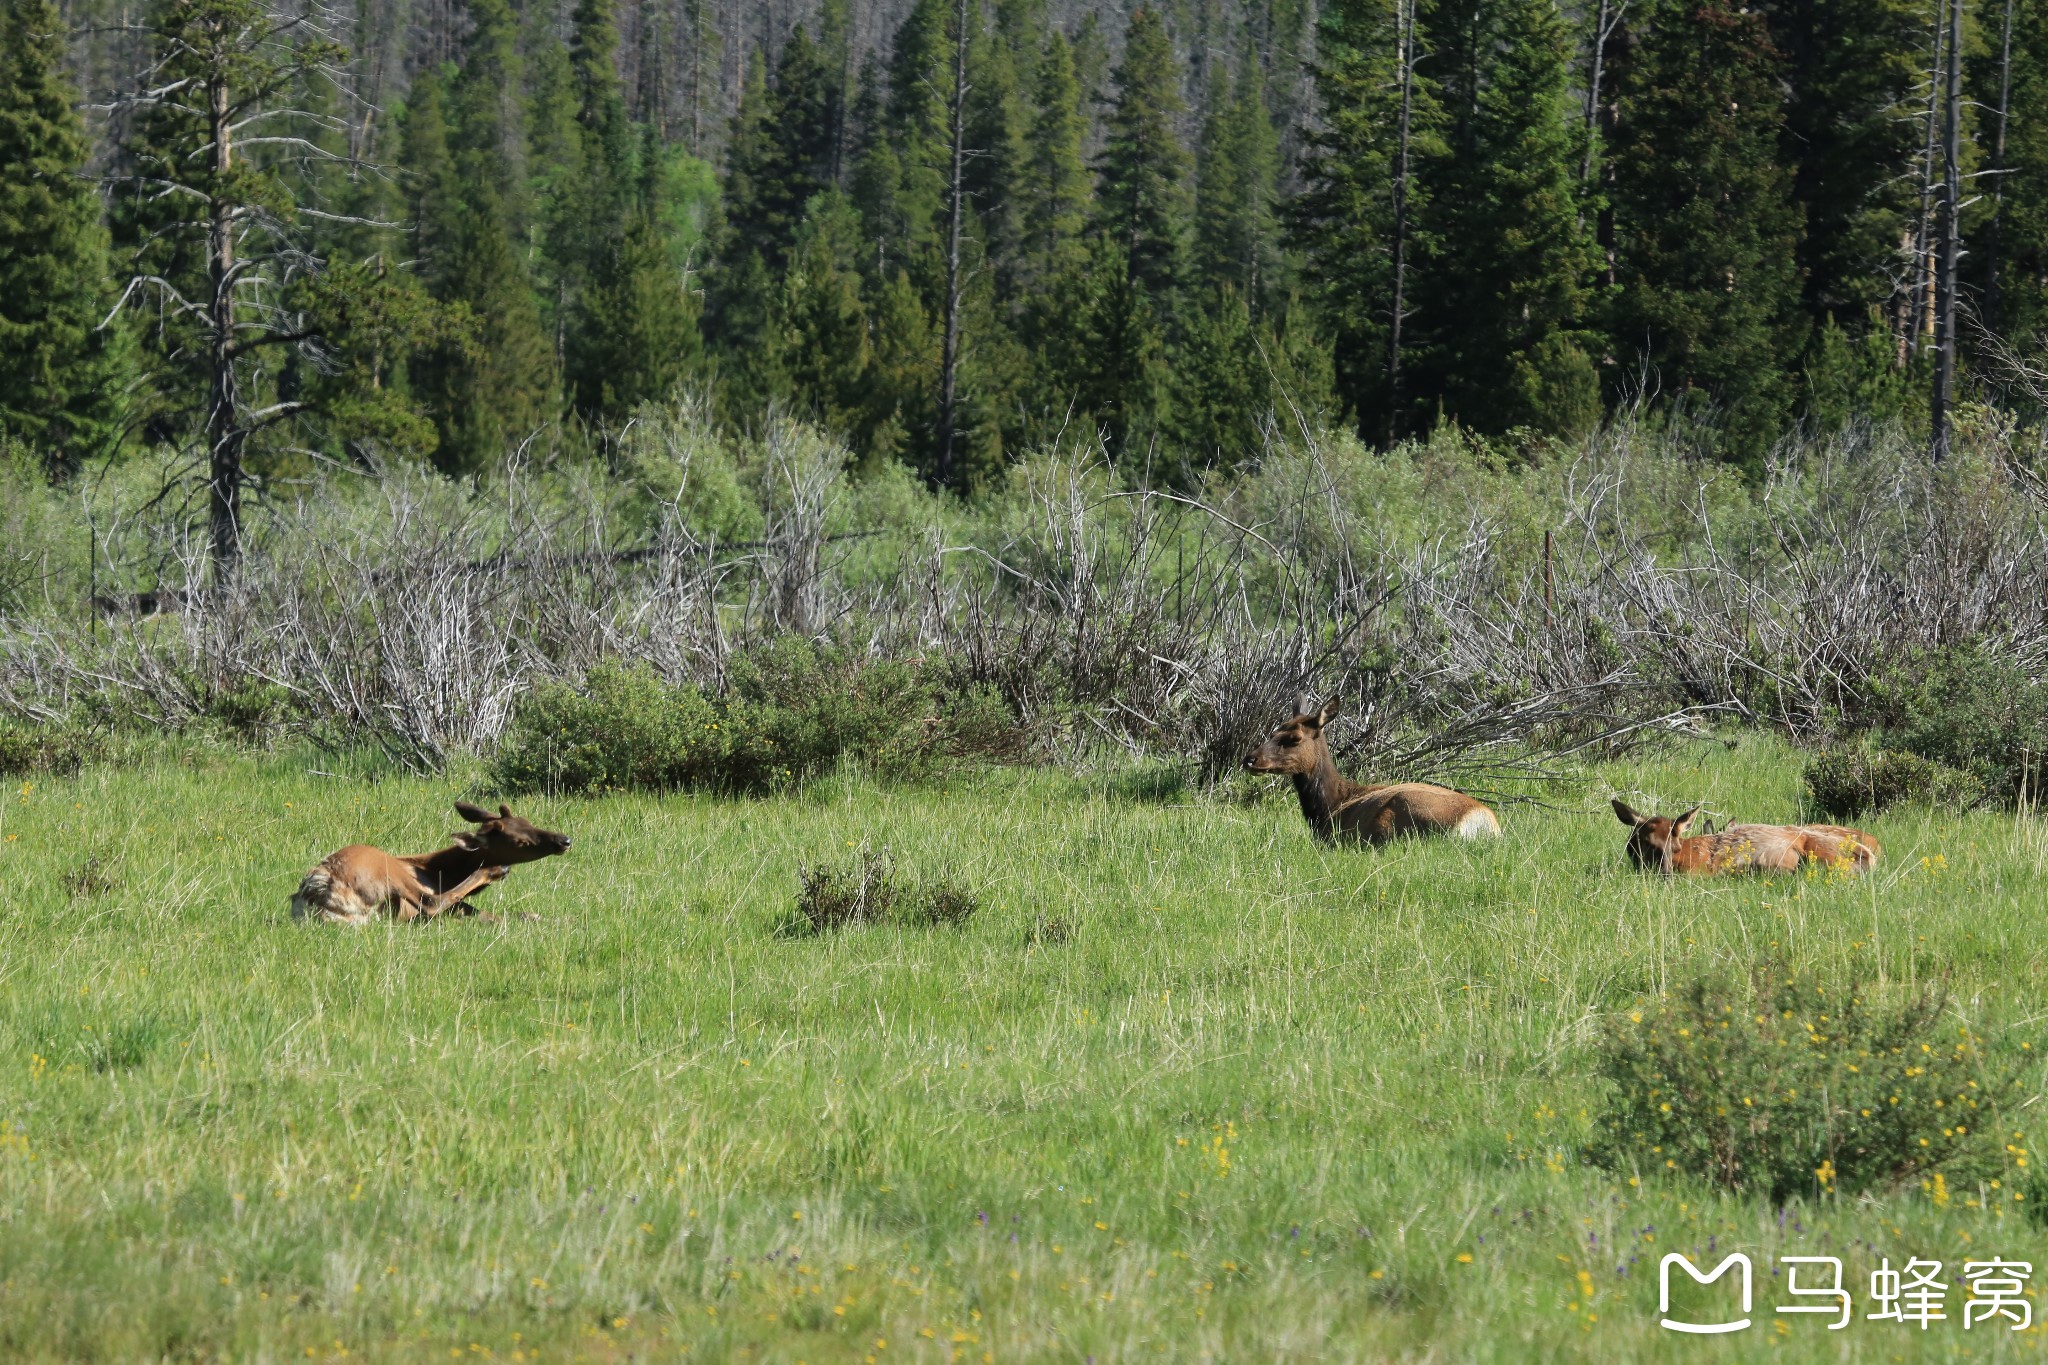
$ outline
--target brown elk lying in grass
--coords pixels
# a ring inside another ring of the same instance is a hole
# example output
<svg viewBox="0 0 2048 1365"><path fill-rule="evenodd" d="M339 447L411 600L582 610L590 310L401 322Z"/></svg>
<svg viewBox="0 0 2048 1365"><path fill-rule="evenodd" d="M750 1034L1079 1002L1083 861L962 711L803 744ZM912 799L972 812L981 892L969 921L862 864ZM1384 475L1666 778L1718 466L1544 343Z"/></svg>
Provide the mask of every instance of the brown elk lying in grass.
<svg viewBox="0 0 2048 1365"><path fill-rule="evenodd" d="M1308 824L1322 841L1382 842L1404 835L1455 835L1467 838L1496 837L1502 832L1494 812L1476 799L1451 789L1426 783L1358 785L1336 772L1322 730L1341 708L1335 700L1313 711L1305 698L1298 705L1299 713L1279 727L1245 759L1245 768L1254 773L1291 776Z"/></svg>
<svg viewBox="0 0 2048 1365"><path fill-rule="evenodd" d="M511 866L563 853L572 845L569 836L542 830L501 804L497 816L468 803L456 803L456 811L479 828L454 834L449 847L423 855L395 856L368 845L352 845L335 852L307 873L291 904L295 920L314 919L360 925L385 912L402 921L435 917L453 908L480 889L503 879Z"/></svg>
<svg viewBox="0 0 2048 1365"><path fill-rule="evenodd" d="M1883 853L1878 841L1864 831L1829 825L1731 825L1717 833L1688 836L1684 833L1698 812L1698 806L1676 818L1642 816L1617 797L1611 803L1619 820L1632 828L1626 851L1637 869L1653 869L1669 874L1721 875L1730 873L1795 871L1805 864L1823 865L1853 876L1873 867Z"/></svg>

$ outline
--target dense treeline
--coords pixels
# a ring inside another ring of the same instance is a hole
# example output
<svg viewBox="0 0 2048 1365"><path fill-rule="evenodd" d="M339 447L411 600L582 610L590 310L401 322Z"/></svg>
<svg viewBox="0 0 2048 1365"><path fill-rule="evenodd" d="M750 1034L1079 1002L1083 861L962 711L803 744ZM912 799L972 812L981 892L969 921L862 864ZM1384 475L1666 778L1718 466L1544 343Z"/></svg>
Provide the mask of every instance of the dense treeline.
<svg viewBox="0 0 2048 1365"><path fill-rule="evenodd" d="M1257 449L1266 424L1340 419L1383 444L1453 421L1478 434L1581 434L1619 403L1680 405L1723 457L1754 461L1790 422L1906 417L1993 376L1986 345L2048 329L2048 0L1215 0L1081 6L1056 0L641 0L360 0L340 15L289 0L5 1L0 50L0 428L62 477L87 459L161 442L204 453L217 557L234 558L245 479L321 458L483 472L535 441L597 444L642 405L687 385L741 426L774 411L816 418L868 463L903 461L935 485L973 492L1019 452L1080 431L1152 480L1188 480Z"/></svg>

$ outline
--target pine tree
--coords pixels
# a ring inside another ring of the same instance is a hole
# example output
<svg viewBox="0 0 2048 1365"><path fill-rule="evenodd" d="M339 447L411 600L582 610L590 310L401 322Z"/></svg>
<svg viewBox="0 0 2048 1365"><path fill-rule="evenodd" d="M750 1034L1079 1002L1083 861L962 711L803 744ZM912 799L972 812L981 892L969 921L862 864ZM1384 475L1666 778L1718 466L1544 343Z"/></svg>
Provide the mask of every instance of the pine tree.
<svg viewBox="0 0 2048 1365"><path fill-rule="evenodd" d="M974 210L974 238L996 277L996 288L1006 296L1013 294L1024 274L1025 207L1024 181L1033 150L1028 140L1030 113L1019 68L1019 57L1036 51L1021 30L1029 21L1019 0L1007 0L996 7L997 25L976 27L969 49L966 138L965 186Z"/></svg>
<svg viewBox="0 0 2048 1365"><path fill-rule="evenodd" d="M1805 227L1799 257L1808 312L1815 318L1835 317L1844 328L1858 328L1891 296L1900 238L1911 219L1915 192L1912 173L1918 127L1906 114L1919 80L1928 20L1921 0L1770 0L1761 7L1791 80L1778 158L1794 171L1791 194L1803 211Z"/></svg>
<svg viewBox="0 0 2048 1365"><path fill-rule="evenodd" d="M1315 80L1321 117L1306 149L1303 192L1292 205L1293 233L1308 258L1322 329L1330 339L1333 382L1339 409L1375 440L1398 435L1410 425L1406 398L1396 398L1390 360L1395 351L1396 277L1394 245L1412 246L1412 218L1428 216L1427 189L1411 174L1403 187L1398 172L1404 150L1399 130L1406 127L1408 159L1426 161L1433 155L1440 116L1432 82L1404 57L1412 46L1412 0L1330 0L1319 20Z"/></svg>
<svg viewBox="0 0 2048 1365"><path fill-rule="evenodd" d="M881 238L883 259L905 263L929 313L938 311L942 286L941 237L945 214L949 152L949 96L953 86L952 5L945 0L917 0L896 34L889 63L887 97L880 130L896 173L878 221L871 217L868 227Z"/></svg>
<svg viewBox="0 0 2048 1365"><path fill-rule="evenodd" d="M1421 403L1485 433L1521 426L1566 432L1582 429L1599 410L1599 383L1584 337L1592 260L1576 190L1582 149L1573 119L1571 35L1553 0L1461 0L1435 10L1437 92L1445 117L1444 141L1421 170L1430 187L1419 231L1427 246L1416 287L1419 350L1415 392Z"/></svg>
<svg viewBox="0 0 2048 1365"><path fill-rule="evenodd" d="M1117 98L1109 116L1105 146L1098 163L1095 271L1116 270L1121 278L1100 280L1093 291L1097 310L1088 331L1100 346L1091 404L1107 435L1112 454L1123 455L1153 440L1169 420L1167 358L1188 273L1192 199L1189 187L1191 160L1175 124L1184 111L1179 68L1162 17L1150 7L1134 11L1116 75Z"/></svg>
<svg viewBox="0 0 2048 1365"><path fill-rule="evenodd" d="M651 125L646 131L639 178L623 228L592 263L589 283L579 302L569 358L577 409L590 418L616 420L643 404L668 398L696 361L699 348L694 304L673 264L659 220L660 151Z"/></svg>
<svg viewBox="0 0 2048 1365"><path fill-rule="evenodd" d="M114 421L115 358L106 333L95 330L108 306L107 245L96 196L82 175L91 149L64 68L64 29L52 0L6 0L0 15L0 434L21 440L37 452L53 477L72 473L87 454L107 448L119 437Z"/></svg>
<svg viewBox="0 0 2048 1365"><path fill-rule="evenodd" d="M526 229L524 182L512 150L525 147L516 93L519 73L512 12L505 0L472 0L473 25L462 67L448 84L445 120L417 118L408 123L408 167L415 186L426 278L436 299L464 307L474 329L474 345L442 344L413 368L418 388L434 415L440 437L435 463L450 473L475 473L504 459L515 445L547 422L554 413L553 365L521 244Z"/></svg>
<svg viewBox="0 0 2048 1365"><path fill-rule="evenodd" d="M2037 354L2048 340L2048 120L2039 112L2048 108L2048 0L2013 0L2009 59L2005 54L2003 5L1997 21L1998 66L1986 74L1982 103L2008 111L2002 146L1993 148L1997 181L1985 191L1993 198L1995 212L1986 223L1976 251L1996 276L1981 283L1986 325L2000 335Z"/></svg>
<svg viewBox="0 0 2048 1365"><path fill-rule="evenodd" d="M1254 53L1243 52L1234 84L1214 97L1202 138L1195 248L1198 273L1207 284L1225 284L1253 313L1264 313L1287 287L1279 244L1277 210L1279 142L1267 108L1264 77Z"/></svg>
<svg viewBox="0 0 2048 1365"><path fill-rule="evenodd" d="M861 222L847 197L829 189L816 195L803 216L784 283L785 355L792 393L822 425L859 440L872 404L868 386L871 357L868 314L863 294L860 267L863 243Z"/></svg>
<svg viewBox="0 0 2048 1365"><path fill-rule="evenodd" d="M1790 176L1778 159L1782 120L1782 58L1770 42L1763 18L1726 0L1669 0L1653 12L1621 86L1619 126L1612 167L1620 297L1613 342L1630 370L1638 357L1666 393L1701 393L1720 410L1729 454L1755 460L1782 426L1792 390L1787 373L1806 340L1797 263L1802 218L1790 195Z"/></svg>
<svg viewBox="0 0 2048 1365"><path fill-rule="evenodd" d="M1116 241L1131 279L1164 305L1184 280L1191 201L1189 183L1191 160L1175 125L1186 108L1180 89L1180 70L1163 20L1155 9L1141 7L1132 14L1122 60L1116 72L1117 98L1109 118L1106 145L1097 166L1100 179L1098 211L1100 230Z"/></svg>
<svg viewBox="0 0 2048 1365"><path fill-rule="evenodd" d="M697 336L694 311L669 260L659 216L661 149L650 124L636 171L623 90L616 69L618 37L610 0L579 0L574 12L571 51L580 173L566 202L556 210L558 268L569 289L568 325L563 351L564 377L574 408L588 420L615 420L643 402L667 397L686 367Z"/></svg>
<svg viewBox="0 0 2048 1365"><path fill-rule="evenodd" d="M1019 288L1041 291L1084 270L1087 256L1084 236L1092 208L1092 187L1083 152L1086 123L1069 45L1063 36L1055 32L1048 40L1038 67L1034 114L1028 138L1029 158L1019 171L1013 192L1021 201L1023 270Z"/></svg>

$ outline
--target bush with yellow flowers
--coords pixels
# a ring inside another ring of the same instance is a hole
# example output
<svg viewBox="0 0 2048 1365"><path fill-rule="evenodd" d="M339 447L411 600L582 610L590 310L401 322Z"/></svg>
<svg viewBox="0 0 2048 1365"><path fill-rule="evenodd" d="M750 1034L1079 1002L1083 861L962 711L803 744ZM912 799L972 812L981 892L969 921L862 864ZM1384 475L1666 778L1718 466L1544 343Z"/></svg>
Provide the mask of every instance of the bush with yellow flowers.
<svg viewBox="0 0 2048 1365"><path fill-rule="evenodd" d="M1765 1192L1777 1203L1802 1195L1880 1191L1940 1170L1952 1181L1996 1178L2013 1160L2000 1114L2019 1099L2017 1078L1995 1062L1971 1028L1944 1016L1945 996L1936 988L1903 989L1864 981L1832 985L1772 959L1756 965L1745 984L1707 976L1613 1017L1600 1046L1597 1067L1612 1093L1588 1153L1598 1164L1643 1175L1676 1172L1732 1189Z"/></svg>

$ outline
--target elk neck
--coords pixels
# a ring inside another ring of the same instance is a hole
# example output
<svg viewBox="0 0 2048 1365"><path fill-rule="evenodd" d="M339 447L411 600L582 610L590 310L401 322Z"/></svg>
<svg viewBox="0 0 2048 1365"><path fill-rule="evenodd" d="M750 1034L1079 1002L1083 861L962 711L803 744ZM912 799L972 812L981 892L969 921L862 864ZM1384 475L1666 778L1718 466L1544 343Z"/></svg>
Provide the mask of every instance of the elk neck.
<svg viewBox="0 0 2048 1365"><path fill-rule="evenodd" d="M1316 767L1309 773L1295 773L1292 778L1304 816L1318 837L1327 840L1334 838L1334 813L1350 799L1364 789L1342 777L1335 768L1326 745L1318 744Z"/></svg>

